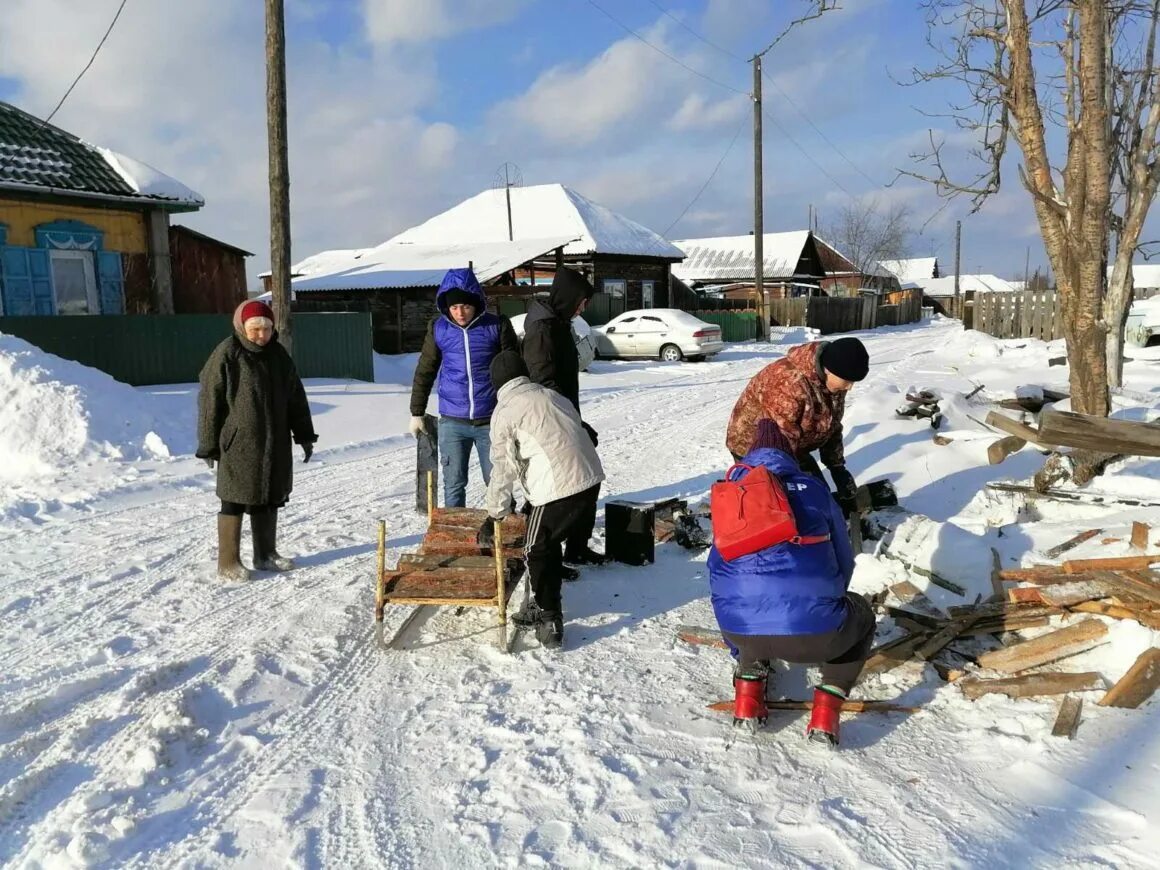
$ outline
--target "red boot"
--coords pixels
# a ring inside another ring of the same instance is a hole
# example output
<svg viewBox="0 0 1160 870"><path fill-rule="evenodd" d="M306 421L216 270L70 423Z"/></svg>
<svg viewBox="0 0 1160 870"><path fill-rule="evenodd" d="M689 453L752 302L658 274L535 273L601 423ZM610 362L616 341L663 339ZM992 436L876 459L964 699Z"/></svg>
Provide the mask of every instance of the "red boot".
<svg viewBox="0 0 1160 870"><path fill-rule="evenodd" d="M814 742L826 743L833 747L839 744L839 719L844 698L836 689L832 692L822 688L815 688L814 693L812 711L806 734L807 738Z"/></svg>
<svg viewBox="0 0 1160 870"><path fill-rule="evenodd" d="M734 725L739 725L744 722L754 722L764 725L768 713L765 701L766 687L766 677L764 673L760 674L741 673L734 677L735 698L734 705Z"/></svg>

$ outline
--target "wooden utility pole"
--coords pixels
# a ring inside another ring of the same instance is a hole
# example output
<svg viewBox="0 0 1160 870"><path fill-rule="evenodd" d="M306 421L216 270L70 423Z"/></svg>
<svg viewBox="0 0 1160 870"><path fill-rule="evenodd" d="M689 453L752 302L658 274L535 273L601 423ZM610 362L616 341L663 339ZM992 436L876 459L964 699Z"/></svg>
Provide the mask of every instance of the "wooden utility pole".
<svg viewBox="0 0 1160 870"><path fill-rule="evenodd" d="M961 255L961 220L956 221L955 242L955 267L953 287L954 287L954 304L960 319L965 319L965 313L960 295L960 277Z"/></svg>
<svg viewBox="0 0 1160 870"><path fill-rule="evenodd" d="M289 351L292 345L290 256L290 218L286 88L285 32L283 0L266 0L266 58L267 92L268 158L270 204L270 242L272 298L275 323L281 344Z"/></svg>
<svg viewBox="0 0 1160 870"><path fill-rule="evenodd" d="M753 57L754 77L754 239L756 312L757 311L757 337L759 341L768 339L768 318L765 305L763 263L763 181L762 158L763 149L762 116L762 89L761 54Z"/></svg>

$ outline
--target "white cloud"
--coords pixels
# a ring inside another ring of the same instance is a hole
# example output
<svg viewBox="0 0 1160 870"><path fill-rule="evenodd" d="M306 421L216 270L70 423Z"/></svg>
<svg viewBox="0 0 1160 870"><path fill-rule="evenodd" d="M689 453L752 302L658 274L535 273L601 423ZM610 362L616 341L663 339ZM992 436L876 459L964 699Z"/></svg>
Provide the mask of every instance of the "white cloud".
<svg viewBox="0 0 1160 870"><path fill-rule="evenodd" d="M365 21L368 38L373 42L384 44L398 42L420 42L448 37L459 33L490 26L508 20L531 0L364 0Z"/></svg>
<svg viewBox="0 0 1160 870"><path fill-rule="evenodd" d="M718 101L711 101L699 93L693 93L686 97L668 123L669 129L679 132L702 129L733 128L744 114L750 111L751 102L748 98L740 96Z"/></svg>

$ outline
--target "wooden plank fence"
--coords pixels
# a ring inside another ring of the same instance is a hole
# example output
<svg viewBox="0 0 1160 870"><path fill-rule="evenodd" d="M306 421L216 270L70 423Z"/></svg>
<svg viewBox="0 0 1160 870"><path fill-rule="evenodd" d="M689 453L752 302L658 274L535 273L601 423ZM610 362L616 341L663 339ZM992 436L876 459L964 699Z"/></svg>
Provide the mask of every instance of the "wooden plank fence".
<svg viewBox="0 0 1160 870"><path fill-rule="evenodd" d="M878 304L883 300L871 295L856 297L805 297L768 300L771 325L785 327L804 326L816 329L822 334L828 334L872 329L881 326L901 325L920 321L922 316L922 291L904 291L890 295L891 304Z"/></svg>
<svg viewBox="0 0 1160 870"><path fill-rule="evenodd" d="M1027 290L1013 293L995 292L982 292L974 294L973 315L970 327L998 338L1034 338L1045 341L1052 341L1063 337L1063 324L1059 296L1052 291L1038 291Z"/></svg>

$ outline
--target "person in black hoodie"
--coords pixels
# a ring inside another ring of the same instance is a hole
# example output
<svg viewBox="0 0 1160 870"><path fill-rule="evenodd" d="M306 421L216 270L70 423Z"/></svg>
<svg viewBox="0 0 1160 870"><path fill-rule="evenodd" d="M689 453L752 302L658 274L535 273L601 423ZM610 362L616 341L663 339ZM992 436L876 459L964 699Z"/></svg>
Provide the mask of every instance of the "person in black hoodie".
<svg viewBox="0 0 1160 870"><path fill-rule="evenodd" d="M571 320L583 311L595 290L583 275L573 269L561 268L556 271L548 299L534 299L530 304L524 326L525 332L522 347L522 354L532 381L554 390L566 399L579 411L579 358L571 328ZM573 564L603 564L608 558L590 547L589 541L596 521L596 504L594 499L589 515L576 525L565 546L564 561ZM598 442L597 433L586 423L581 423L595 447Z"/></svg>

